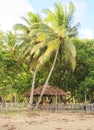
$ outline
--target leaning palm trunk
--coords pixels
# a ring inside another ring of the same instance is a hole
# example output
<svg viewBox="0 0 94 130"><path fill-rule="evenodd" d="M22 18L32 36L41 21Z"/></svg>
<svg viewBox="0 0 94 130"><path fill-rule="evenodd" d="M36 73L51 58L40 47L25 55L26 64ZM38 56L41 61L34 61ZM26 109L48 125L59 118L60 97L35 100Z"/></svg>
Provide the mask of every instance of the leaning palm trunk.
<svg viewBox="0 0 94 130"><path fill-rule="evenodd" d="M32 85L30 93L30 98L29 105L30 103L30 108L32 108L33 100L34 89L36 76L37 69L35 65L33 77Z"/></svg>
<svg viewBox="0 0 94 130"><path fill-rule="evenodd" d="M59 49L59 46L56 51L55 57L53 63L53 64L47 78L41 93L37 104L36 107L37 109L40 103L45 90L47 85L48 85L49 80L50 78L55 65L58 53Z"/></svg>

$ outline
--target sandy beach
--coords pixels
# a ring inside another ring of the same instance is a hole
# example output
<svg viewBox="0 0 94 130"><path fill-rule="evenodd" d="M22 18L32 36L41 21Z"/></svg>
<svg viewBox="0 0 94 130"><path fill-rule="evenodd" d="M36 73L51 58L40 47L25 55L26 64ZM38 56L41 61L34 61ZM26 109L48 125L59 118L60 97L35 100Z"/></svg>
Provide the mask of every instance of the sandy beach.
<svg viewBox="0 0 94 130"><path fill-rule="evenodd" d="M93 114L83 113L54 113L42 112L39 112L35 113L29 113L21 114L23 113L13 115L5 114L0 114L0 130L94 130L94 116Z"/></svg>

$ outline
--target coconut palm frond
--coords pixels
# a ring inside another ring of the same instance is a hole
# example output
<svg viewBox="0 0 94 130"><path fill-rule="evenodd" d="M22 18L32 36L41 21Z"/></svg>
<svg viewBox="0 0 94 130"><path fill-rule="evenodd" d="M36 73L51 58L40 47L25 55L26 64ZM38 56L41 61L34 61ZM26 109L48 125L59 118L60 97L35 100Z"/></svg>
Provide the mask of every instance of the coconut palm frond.
<svg viewBox="0 0 94 130"><path fill-rule="evenodd" d="M29 31L27 26L23 24L16 24L15 26L14 24L14 29L17 30L27 32Z"/></svg>
<svg viewBox="0 0 94 130"><path fill-rule="evenodd" d="M19 52L19 54L17 58L17 59L20 63L23 62L26 57L27 56L29 51L30 51L30 48L28 46L25 51L25 48Z"/></svg>
<svg viewBox="0 0 94 130"><path fill-rule="evenodd" d="M24 43L26 44L24 47L24 44L22 48L21 48L18 56L17 59L18 60L21 62L23 62L25 58L29 55L30 55L31 49L33 46L34 42L29 42L31 43L26 43L28 44Z"/></svg>
<svg viewBox="0 0 94 130"><path fill-rule="evenodd" d="M50 58L52 54L57 48L60 43L59 39L56 39L48 43L48 46L44 53L39 57L38 62L38 67L39 67L46 63Z"/></svg>
<svg viewBox="0 0 94 130"><path fill-rule="evenodd" d="M45 41L46 38L48 34L41 32L40 31L37 35L37 40L41 42L44 41Z"/></svg>
<svg viewBox="0 0 94 130"><path fill-rule="evenodd" d="M76 49L74 45L73 46L72 42L69 41L71 40L65 39L64 48L65 46L65 54L66 60L69 60L72 65L72 69L74 70L76 66L76 59L75 61L76 55Z"/></svg>
<svg viewBox="0 0 94 130"><path fill-rule="evenodd" d="M61 26L63 23L64 16L64 12L61 4L60 3L58 4L54 4L54 8L53 8L49 10L50 9L43 10L43 12L47 14L47 16L45 20L45 21L50 23L52 26L54 24L56 26Z"/></svg>
<svg viewBox="0 0 94 130"><path fill-rule="evenodd" d="M31 51L30 54L30 55L34 55L34 56L38 54L36 54L38 50L39 53L39 49L40 50L47 45L46 44L45 42L41 42L41 43L34 45L34 46Z"/></svg>
<svg viewBox="0 0 94 130"><path fill-rule="evenodd" d="M47 32L43 31L44 32L39 32L37 35L37 40L41 42L43 41L48 42L55 39L57 35L55 33L51 32Z"/></svg>
<svg viewBox="0 0 94 130"><path fill-rule="evenodd" d="M65 17L64 21L65 25L65 28L71 27L72 23L73 25L73 20L74 16L75 8L72 2L71 3L70 1L69 6L68 8L65 4L64 13L64 17Z"/></svg>
<svg viewBox="0 0 94 130"><path fill-rule="evenodd" d="M64 11L61 3L57 4L55 4L55 8L54 8L57 20L57 24L58 26L62 26L64 23L63 24L64 18Z"/></svg>
<svg viewBox="0 0 94 130"><path fill-rule="evenodd" d="M47 15L44 21L47 22L51 23L53 20L53 24L56 20L56 19L55 15L53 11L49 9L44 9L43 11L46 15L47 13Z"/></svg>
<svg viewBox="0 0 94 130"><path fill-rule="evenodd" d="M41 19L40 15L36 14L32 12L29 12L28 15L28 17L31 22L31 23L40 22L41 20Z"/></svg>
<svg viewBox="0 0 94 130"><path fill-rule="evenodd" d="M80 23L77 23L76 25L70 28L67 28L66 30L66 34L69 38L74 37L78 35L78 29L80 25Z"/></svg>
<svg viewBox="0 0 94 130"><path fill-rule="evenodd" d="M26 24L28 27L30 25L31 21L27 19L29 18L23 16L21 17L22 19Z"/></svg>

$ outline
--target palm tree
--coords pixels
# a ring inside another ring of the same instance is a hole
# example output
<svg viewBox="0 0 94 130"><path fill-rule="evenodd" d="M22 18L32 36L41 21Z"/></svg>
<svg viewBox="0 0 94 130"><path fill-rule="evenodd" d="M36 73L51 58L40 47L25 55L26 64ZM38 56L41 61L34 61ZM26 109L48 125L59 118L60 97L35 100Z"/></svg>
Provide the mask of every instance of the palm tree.
<svg viewBox="0 0 94 130"><path fill-rule="evenodd" d="M37 29L40 27L38 26L32 26L36 23L39 24L37 23L41 22L41 17L37 14L30 12L29 12L27 16L28 17L23 17L23 19L26 23L26 25L24 24L16 24L14 27L14 28L17 32L18 29L18 33L20 30L19 41L20 43L18 60L21 62L25 61L29 64L28 65L30 71L33 75L32 85L30 95L30 102L29 100L30 108L33 102L33 95L35 83L36 76L37 70L38 72L37 65L37 61L41 52L42 51L37 50L39 51L36 50L36 52L35 56L32 50L36 44L36 46L41 42L36 39L36 35L32 33L31 32L32 29Z"/></svg>
<svg viewBox="0 0 94 130"><path fill-rule="evenodd" d="M13 55L16 60L17 56L18 48L17 40L17 36L15 32L14 32L8 31L10 32L5 33L3 37L3 43L4 49L10 51Z"/></svg>
<svg viewBox="0 0 94 130"><path fill-rule="evenodd" d="M40 39L47 43L47 47L44 53L39 57L38 61L39 65L43 64L49 58L50 58L52 53L56 53L55 56L52 67L49 73L43 89L39 99L38 104L41 102L41 99L48 83L50 78L55 65L59 50L63 50L62 57L64 54L66 61L67 61L71 63L73 71L75 69L76 63L75 59L76 55L76 49L74 45L72 44L71 39L77 35L77 29L79 25L80 24L73 25L72 27L73 21L74 11L75 11L73 3L69 3L69 9L65 4L65 8L63 8L61 4L55 4L53 10L47 9L43 11L47 14L43 24L42 22L40 28L36 31L35 31L37 35L38 39Z"/></svg>

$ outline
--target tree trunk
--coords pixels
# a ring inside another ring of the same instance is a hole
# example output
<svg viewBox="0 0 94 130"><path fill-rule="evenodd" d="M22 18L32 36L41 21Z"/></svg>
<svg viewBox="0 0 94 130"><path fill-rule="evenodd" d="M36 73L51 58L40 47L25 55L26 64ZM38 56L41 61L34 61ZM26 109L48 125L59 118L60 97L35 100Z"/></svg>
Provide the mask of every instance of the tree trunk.
<svg viewBox="0 0 94 130"><path fill-rule="evenodd" d="M55 65L58 53L59 49L59 46L56 51L55 57L53 63L53 64L47 78L45 84L44 85L41 93L36 107L38 107L40 103L45 90L47 85L48 85L49 80L50 78Z"/></svg>
<svg viewBox="0 0 94 130"><path fill-rule="evenodd" d="M87 101L87 95L85 91L85 104Z"/></svg>
<svg viewBox="0 0 94 130"><path fill-rule="evenodd" d="M33 96L35 83L36 75L37 69L35 65L33 77L32 85L30 93L30 102L29 100L30 107L31 109L33 102Z"/></svg>

